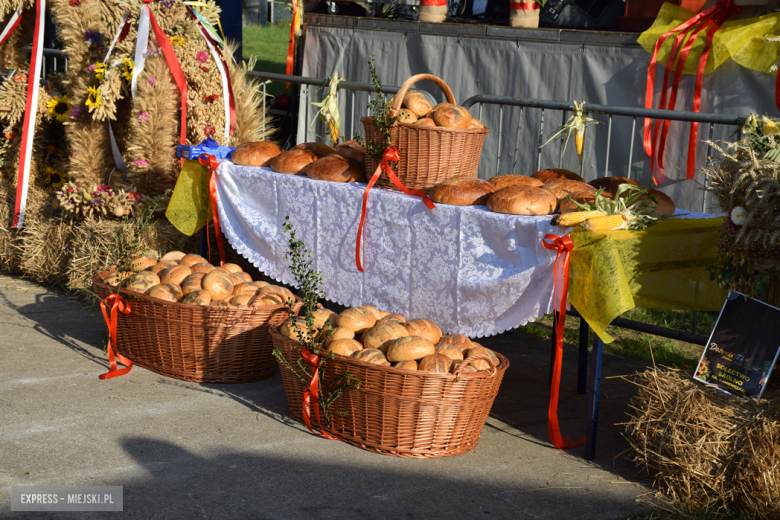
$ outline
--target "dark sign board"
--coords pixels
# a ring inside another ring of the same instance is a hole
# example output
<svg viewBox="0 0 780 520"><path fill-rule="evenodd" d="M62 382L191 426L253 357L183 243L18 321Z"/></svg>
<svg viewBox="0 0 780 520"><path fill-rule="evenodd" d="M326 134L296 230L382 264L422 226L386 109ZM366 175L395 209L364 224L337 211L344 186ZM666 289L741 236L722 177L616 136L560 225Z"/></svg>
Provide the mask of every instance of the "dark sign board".
<svg viewBox="0 0 780 520"><path fill-rule="evenodd" d="M780 351L780 309L731 290L722 309L699 363L694 378L728 393L742 397L760 397L765 387Z"/></svg>

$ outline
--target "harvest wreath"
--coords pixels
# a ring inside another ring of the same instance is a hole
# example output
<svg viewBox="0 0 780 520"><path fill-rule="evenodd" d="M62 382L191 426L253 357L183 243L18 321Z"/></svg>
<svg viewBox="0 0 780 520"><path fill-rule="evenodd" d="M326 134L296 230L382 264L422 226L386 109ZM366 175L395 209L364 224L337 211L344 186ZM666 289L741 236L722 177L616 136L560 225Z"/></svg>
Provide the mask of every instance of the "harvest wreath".
<svg viewBox="0 0 780 520"><path fill-rule="evenodd" d="M425 319L406 321L403 316L380 311L371 306L352 307L339 314L315 306L317 299L324 296L318 289L321 273L310 271L311 255L287 222L285 228L290 235L290 253L285 257L291 260L293 273L303 294L304 319L292 317L283 325L269 328L274 344L274 354L280 366L290 414L311 428L310 405L318 421L315 425L326 435L378 453L402 457L427 458L459 454L473 449L477 443L509 362L504 356L489 350L461 335L444 336L434 323Z"/></svg>

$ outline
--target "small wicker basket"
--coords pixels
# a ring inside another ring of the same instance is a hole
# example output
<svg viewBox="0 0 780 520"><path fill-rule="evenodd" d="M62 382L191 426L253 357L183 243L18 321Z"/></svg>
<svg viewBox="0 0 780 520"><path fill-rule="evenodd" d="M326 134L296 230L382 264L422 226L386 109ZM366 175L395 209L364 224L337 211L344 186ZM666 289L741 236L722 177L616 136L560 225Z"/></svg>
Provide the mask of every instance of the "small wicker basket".
<svg viewBox="0 0 780 520"><path fill-rule="evenodd" d="M269 332L269 326L283 323L292 313L297 314L301 306L300 299L292 311L285 305L270 305L251 307L209 307L169 302L134 292L120 291L131 307L131 313L118 317L116 350L137 365L165 376L187 381L217 383L241 383L270 378L277 368L272 355L272 342ZM92 278L96 293L103 299L112 292L103 279L111 272L104 272Z"/></svg>
<svg viewBox="0 0 780 520"><path fill-rule="evenodd" d="M390 129L392 144L401 152L396 174L406 188L426 190L448 178L458 176L471 176L476 177L482 150L489 129L459 129L421 126L409 123L398 122ZM446 83L438 77L427 74L420 74L411 77L404 83L395 97L390 113L391 117L398 116L404 97L412 85L419 81L429 80L436 84L444 93L449 103L456 104L453 93ZM381 143L384 139L375 126L372 117L365 117L360 119L364 126L366 141L375 140ZM365 162L366 175L369 180L372 176L379 164L373 157L367 155ZM384 173L376 185L389 189L397 189Z"/></svg>
<svg viewBox="0 0 780 520"><path fill-rule="evenodd" d="M503 355L496 353L500 364L489 371L470 373L442 374L412 371L380 366L341 356L327 362L324 377L325 381L329 381L348 371L362 384L359 389L349 388L333 405L334 409L347 410L347 416L332 415L333 423L327 432L343 441L380 454L409 458L431 458L455 455L469 451L476 447L509 362ZM291 416L302 423L302 406L303 382L282 365L280 370ZM275 347L280 348L287 362L296 367L300 349L297 342L281 335L273 325L270 330Z"/></svg>

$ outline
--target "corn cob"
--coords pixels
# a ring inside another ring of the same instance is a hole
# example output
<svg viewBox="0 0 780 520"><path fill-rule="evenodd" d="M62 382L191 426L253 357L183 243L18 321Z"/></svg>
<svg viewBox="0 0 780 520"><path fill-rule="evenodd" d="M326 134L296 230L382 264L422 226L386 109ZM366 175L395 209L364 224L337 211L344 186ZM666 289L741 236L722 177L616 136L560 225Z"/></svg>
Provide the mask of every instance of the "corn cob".
<svg viewBox="0 0 780 520"><path fill-rule="evenodd" d="M559 215L553 218L550 224L559 226L570 227L578 225L591 218L599 216L605 216L604 212L591 210L572 212Z"/></svg>
<svg viewBox="0 0 780 520"><path fill-rule="evenodd" d="M603 216L594 217L585 221L579 226L582 231L594 232L601 231L609 231L617 229L623 226L626 220L624 216L620 214Z"/></svg>
<svg viewBox="0 0 780 520"><path fill-rule="evenodd" d="M576 151L578 158L581 163L582 157L584 144L585 130L584 125L582 129L578 128L574 130Z"/></svg>

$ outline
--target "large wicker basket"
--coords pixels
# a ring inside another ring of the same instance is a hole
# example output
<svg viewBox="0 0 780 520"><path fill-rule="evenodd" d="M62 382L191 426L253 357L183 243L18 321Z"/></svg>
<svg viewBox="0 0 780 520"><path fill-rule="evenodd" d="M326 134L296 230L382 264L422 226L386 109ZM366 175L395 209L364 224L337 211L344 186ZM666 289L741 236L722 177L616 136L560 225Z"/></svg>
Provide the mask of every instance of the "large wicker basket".
<svg viewBox="0 0 780 520"><path fill-rule="evenodd" d="M431 458L455 455L466 452L476 447L509 362L505 357L497 353L500 363L494 370L456 375L412 371L380 366L341 356L327 362L324 379L329 381L348 371L362 384L359 389L350 388L333 404L333 408L348 411L346 416L333 415L333 423L326 431L343 441L380 454L410 458ZM287 398L288 410L293 418L302 422L302 404L303 382L282 365L280 369ZM296 367L300 349L297 342L282 336L274 325L269 330L275 346L280 348L287 362Z"/></svg>
<svg viewBox="0 0 780 520"><path fill-rule="evenodd" d="M200 306L169 302L137 293L121 291L131 308L130 314L119 314L117 329L117 351L138 365L165 376L187 381L217 383L238 383L255 381L271 377L277 368L272 355L272 342L269 332L269 326L282 323L292 312L296 314L300 308L300 301L291 311L286 305L271 305L251 307L220 307ZM105 272L92 278L96 292L103 299L112 292L103 280L110 272Z"/></svg>
<svg viewBox="0 0 780 520"><path fill-rule="evenodd" d="M400 150L400 160L398 164L397 175L406 188L426 190L448 178L458 176L476 176L485 139L489 132L488 128L478 129L458 129L424 126L398 122L390 129L392 144ZM410 87L418 81L429 80L436 84L444 93L449 103L456 104L453 93L444 81L435 76L427 74L419 74L408 79L395 96L393 106L390 112L391 118L398 115L404 98ZM375 126L372 117L365 117L360 119L364 126L366 141L375 140L382 143L384 138ZM379 163L367 154L365 162L366 176L371 179ZM384 173L376 185L390 189L397 189Z"/></svg>

